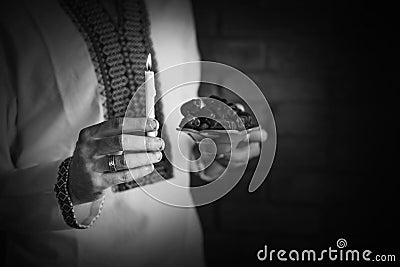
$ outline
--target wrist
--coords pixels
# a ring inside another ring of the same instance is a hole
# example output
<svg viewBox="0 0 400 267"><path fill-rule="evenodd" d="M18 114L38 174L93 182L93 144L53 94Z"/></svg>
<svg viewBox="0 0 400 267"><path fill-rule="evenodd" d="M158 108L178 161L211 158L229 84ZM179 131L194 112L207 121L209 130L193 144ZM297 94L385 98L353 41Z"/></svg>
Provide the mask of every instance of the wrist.
<svg viewBox="0 0 400 267"><path fill-rule="evenodd" d="M226 166L225 166L221 164L217 161L215 161L203 171L206 173L204 174L217 178L222 175L225 170L226 170Z"/></svg>
<svg viewBox="0 0 400 267"><path fill-rule="evenodd" d="M93 210L97 210L97 213L90 214L88 218L82 224L78 222L77 218L75 213L74 206L68 187L69 175L69 170L72 160L71 156L61 163L58 174L57 181L54 187L54 189L59 206L61 212L65 222L71 227L78 229L85 229L91 227L100 215L102 208L104 204L104 196L101 201L97 201L93 203L95 205Z"/></svg>
<svg viewBox="0 0 400 267"><path fill-rule="evenodd" d="M220 177L224 172L226 168L223 164L219 163L216 158L210 165L206 167L200 156L200 153L198 145L193 146L193 153L191 156L192 163L191 164L191 171L197 174L202 180L210 182Z"/></svg>
<svg viewBox="0 0 400 267"><path fill-rule="evenodd" d="M198 169L201 171L198 171L198 174L202 180L209 181L209 182L215 180L221 176L224 172L226 168L216 161L215 161L210 165L208 167L204 168L204 164L201 160L199 161L198 162Z"/></svg>

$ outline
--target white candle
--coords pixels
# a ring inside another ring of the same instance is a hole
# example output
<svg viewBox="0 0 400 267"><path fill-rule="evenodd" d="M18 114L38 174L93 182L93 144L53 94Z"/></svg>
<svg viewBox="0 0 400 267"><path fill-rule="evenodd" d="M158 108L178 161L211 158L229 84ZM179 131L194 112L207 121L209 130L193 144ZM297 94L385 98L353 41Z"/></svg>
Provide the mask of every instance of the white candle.
<svg viewBox="0 0 400 267"><path fill-rule="evenodd" d="M147 60L146 65L145 78L146 84L145 82L146 98L146 116L151 119L155 119L155 113L154 100L156 96L156 92L154 78L154 73L151 69L152 65L151 54L149 54ZM156 136L156 132L150 132L146 135L154 137Z"/></svg>

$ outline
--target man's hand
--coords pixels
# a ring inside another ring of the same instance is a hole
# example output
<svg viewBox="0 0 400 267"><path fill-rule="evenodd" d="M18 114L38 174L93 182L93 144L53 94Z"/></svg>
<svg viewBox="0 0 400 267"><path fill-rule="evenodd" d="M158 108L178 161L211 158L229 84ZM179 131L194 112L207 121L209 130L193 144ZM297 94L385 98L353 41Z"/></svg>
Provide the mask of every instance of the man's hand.
<svg viewBox="0 0 400 267"><path fill-rule="evenodd" d="M229 168L236 168L245 165L251 159L260 155L261 150L260 143L266 141L268 135L266 131L261 129L250 132L246 137L246 138L235 147L232 147L232 144L228 142L216 142L217 154L214 163L212 164L204 171L206 175L214 179L218 178L228 165L229 162ZM206 153L206 151L202 151Z"/></svg>
<svg viewBox="0 0 400 267"><path fill-rule="evenodd" d="M165 145L161 138L144 136L143 132L157 131L159 125L157 121L150 119L146 121L146 118L118 118L97 124L84 129L80 132L79 139L76 144L69 173L69 191L74 205L94 201L100 198L104 195L104 190L114 185L134 180L149 174L154 170L153 164L159 162L162 157L162 151ZM114 155L115 163L115 170L110 170L109 161L110 155ZM135 134L142 132L142 135L133 135Z"/></svg>
<svg viewBox="0 0 400 267"><path fill-rule="evenodd" d="M267 141L267 132L262 129L256 131L250 132L246 137L246 139L238 144L237 147L232 147L232 151L229 149L231 145L230 143L226 144L222 143L217 143L217 162L224 166L228 166L228 163L232 164L232 167L239 167L247 163L251 159L260 155L260 143Z"/></svg>

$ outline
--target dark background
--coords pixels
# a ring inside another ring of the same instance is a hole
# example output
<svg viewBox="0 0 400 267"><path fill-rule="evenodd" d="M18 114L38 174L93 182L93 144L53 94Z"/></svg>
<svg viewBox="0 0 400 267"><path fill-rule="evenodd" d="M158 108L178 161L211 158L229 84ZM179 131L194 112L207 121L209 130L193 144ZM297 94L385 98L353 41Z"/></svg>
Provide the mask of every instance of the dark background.
<svg viewBox="0 0 400 267"><path fill-rule="evenodd" d="M253 194L246 192L255 161L250 164L248 175L227 196L216 202L199 208L204 234L205 253L208 266L246 266L271 264L267 262L259 263L255 254L266 245L271 249L319 249L336 248L336 239L345 238L349 249L370 249L375 254L396 254L399 259L398 247L395 243L397 236L398 191L395 155L395 137L397 133L397 98L394 94L394 79L397 75L397 59L395 45L394 6L381 2L368 3L364 1L219 1L203 0L193 2L200 51L203 59L225 63L242 71L251 77L263 91L269 102L275 117L278 140L275 160L267 181ZM207 96L214 90L204 85L200 94ZM255 98L252 106L262 105ZM202 183L194 178L193 185ZM280 263L275 260L272 265Z"/></svg>

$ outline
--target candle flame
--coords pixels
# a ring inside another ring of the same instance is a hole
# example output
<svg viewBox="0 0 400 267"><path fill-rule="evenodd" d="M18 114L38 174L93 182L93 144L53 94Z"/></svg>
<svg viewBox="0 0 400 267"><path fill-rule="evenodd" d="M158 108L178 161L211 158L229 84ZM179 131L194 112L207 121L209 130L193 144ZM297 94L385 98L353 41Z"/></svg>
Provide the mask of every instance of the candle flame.
<svg viewBox="0 0 400 267"><path fill-rule="evenodd" d="M148 56L146 64L146 68L148 72L149 71L152 69L152 62L151 53L149 53Z"/></svg>

